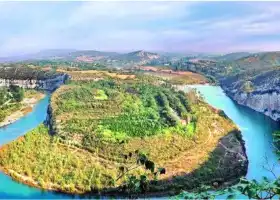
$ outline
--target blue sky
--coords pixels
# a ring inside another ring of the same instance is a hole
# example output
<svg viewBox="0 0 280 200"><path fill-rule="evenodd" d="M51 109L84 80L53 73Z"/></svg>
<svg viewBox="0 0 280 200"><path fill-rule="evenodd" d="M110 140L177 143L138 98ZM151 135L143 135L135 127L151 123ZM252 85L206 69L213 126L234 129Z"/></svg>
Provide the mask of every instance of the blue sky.
<svg viewBox="0 0 280 200"><path fill-rule="evenodd" d="M157 1L151 2L120 2L109 2L0 2L0 57L31 53L46 49L89 49L109 51L130 51L142 49L150 51L195 52L213 52L217 53L239 51L267 51L280 50L280 2L161 2Z"/></svg>

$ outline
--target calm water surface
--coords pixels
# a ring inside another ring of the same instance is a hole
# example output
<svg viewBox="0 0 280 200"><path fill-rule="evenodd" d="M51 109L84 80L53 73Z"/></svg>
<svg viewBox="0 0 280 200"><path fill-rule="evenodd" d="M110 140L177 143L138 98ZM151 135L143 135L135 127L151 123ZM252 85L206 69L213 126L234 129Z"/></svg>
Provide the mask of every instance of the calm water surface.
<svg viewBox="0 0 280 200"><path fill-rule="evenodd" d="M249 167L247 177L249 179L255 179L259 180L264 176L274 179L274 175L264 168L273 168L273 170L276 175L280 175L280 166L277 162L277 158L272 145L272 132L275 130L280 129L276 122L263 115L253 111L245 107L235 104L231 99L226 96L220 87L210 86L195 86L209 104L217 108L224 110L227 115L238 125L242 132L243 138L245 141L246 149L249 161ZM40 101L31 113L12 124L4 128L0 128L0 145L5 144L24 134L28 131L34 128L45 120L46 116L47 108L49 101L49 95L46 98ZM65 195L52 192L47 192L18 183L12 180L11 178L0 172L0 198L47 198L45 199L54 198L73 198L73 196Z"/></svg>

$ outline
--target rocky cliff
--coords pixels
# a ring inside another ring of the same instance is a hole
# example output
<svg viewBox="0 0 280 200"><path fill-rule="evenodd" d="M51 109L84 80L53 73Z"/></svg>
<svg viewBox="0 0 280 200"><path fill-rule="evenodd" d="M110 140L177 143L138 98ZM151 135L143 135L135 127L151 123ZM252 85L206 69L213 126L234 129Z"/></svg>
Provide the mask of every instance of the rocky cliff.
<svg viewBox="0 0 280 200"><path fill-rule="evenodd" d="M49 91L53 91L59 87L61 85L69 78L67 74L62 73L48 72L40 70L37 70L29 68L1 68L0 71L0 88L1 86L5 86L7 87L11 85L16 85L25 88L40 89Z"/></svg>
<svg viewBox="0 0 280 200"><path fill-rule="evenodd" d="M253 72L234 76L226 78L221 81L221 85L225 92L229 96L239 104L246 106L254 110L262 113L272 118L273 120L280 121L280 69L275 69L262 72Z"/></svg>
<svg viewBox="0 0 280 200"><path fill-rule="evenodd" d="M11 85L16 85L25 88L40 89L49 91L53 91L56 89L65 82L66 79L67 81L68 76L65 74L57 76L57 77L44 80L36 80L32 79L28 80L10 79L0 79L0 88L1 86L5 86L7 87Z"/></svg>

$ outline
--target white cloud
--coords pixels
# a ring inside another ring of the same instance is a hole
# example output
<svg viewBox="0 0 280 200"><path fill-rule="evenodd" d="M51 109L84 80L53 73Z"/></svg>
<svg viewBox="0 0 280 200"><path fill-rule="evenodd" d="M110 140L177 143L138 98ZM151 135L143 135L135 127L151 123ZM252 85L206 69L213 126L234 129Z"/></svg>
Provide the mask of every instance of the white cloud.
<svg viewBox="0 0 280 200"><path fill-rule="evenodd" d="M269 5L265 4L261 4L255 3L257 4L248 4L251 6L248 8L252 13L245 17L243 15L242 17L228 18L222 19L224 18L204 22L205 26L205 30L209 32L225 33L225 35L246 36L264 34L275 34L279 33L280 29L279 25L280 23L280 5L279 3L273 6L269 4Z"/></svg>
<svg viewBox="0 0 280 200"><path fill-rule="evenodd" d="M76 22L74 23L83 22L89 20L93 20L114 19L123 19L127 20L131 17L134 19L138 18L142 20L145 19L155 19L164 17L167 18L173 17L172 18L180 17L188 14L186 7L193 4L189 2L141 2L137 1L133 2L85 2L79 7L75 11L68 21L72 22Z"/></svg>
<svg viewBox="0 0 280 200"><path fill-rule="evenodd" d="M144 48L151 48L158 40L159 34L168 38L171 32L166 31L162 33L152 27L156 24L150 24L151 21L177 20L188 15L189 10L189 6L193 4L189 2L83 2L82 4L73 8L69 15L55 19L49 18L43 14L39 15L41 12L45 14L45 12L38 10L34 13L21 4L7 5L11 8L14 6L25 7L25 9L21 9L20 14L30 12L29 15L35 15L36 19L30 20L30 23L39 22L39 25L27 29L11 35L5 39L4 43L0 44L0 53L20 52L25 53L45 48L55 48L110 49L115 49ZM16 10L5 12L6 19ZM22 17L24 22L26 15L16 17ZM51 10L48 14L52 14Z"/></svg>
<svg viewBox="0 0 280 200"><path fill-rule="evenodd" d="M191 15L193 14L192 6L199 6L201 3L193 2L117 2L113 2L87 2L75 3L68 11L48 8L44 6L52 3L46 3L41 5L30 2L19 3L15 2L0 3L0 24L3 19L6 26L0 34L0 57L6 54L19 53L27 53L48 48L67 48L109 50L119 50L140 49L174 51L178 50L199 51L221 51L229 49L240 49L245 47L250 48L264 47L265 44L258 41L250 42L246 42L246 38L270 35L277 35L280 31L280 3L243 3L244 7L249 11L246 16L225 17L226 13L215 19L201 18L197 19ZM198 12L207 12L207 10L202 10ZM72 5L70 1L66 4ZM268 46L273 47L268 42ZM9 19L11 22L9 26Z"/></svg>

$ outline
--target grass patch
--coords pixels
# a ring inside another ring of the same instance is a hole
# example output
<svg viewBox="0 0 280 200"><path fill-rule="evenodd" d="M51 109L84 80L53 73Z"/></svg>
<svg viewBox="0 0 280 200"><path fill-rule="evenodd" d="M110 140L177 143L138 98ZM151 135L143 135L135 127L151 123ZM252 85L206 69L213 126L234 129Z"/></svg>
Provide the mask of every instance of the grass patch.
<svg viewBox="0 0 280 200"><path fill-rule="evenodd" d="M95 93L94 99L99 100L107 100L108 98L108 96L106 95L104 90L96 90Z"/></svg>
<svg viewBox="0 0 280 200"><path fill-rule="evenodd" d="M76 143L81 143L84 139L79 141L74 138L82 138L86 136L90 133L94 135L97 134L100 138L103 134L107 142L108 136L111 132L112 141L120 141L120 134L124 138L149 136L162 133L164 129L179 126L181 117L183 119L186 113L190 112L190 108L187 100L184 94L176 91L171 88L164 88L149 84L143 83L134 83L118 82L110 80L101 80L96 82L82 83L72 83L69 90L60 93L52 99L54 106L54 116L62 122L58 123L61 127L59 131L63 137L72 140ZM62 117L67 113L67 117ZM114 138L116 135L118 138Z"/></svg>
<svg viewBox="0 0 280 200"><path fill-rule="evenodd" d="M93 155L85 151L81 151L77 149L69 147L59 143L59 138L55 136L51 137L48 133L47 128L43 125L41 125L33 130L17 141L11 143L3 148L0 155L0 164L7 169L12 169L23 176L31 177L32 181L30 184L38 182L40 187L51 188L59 188L62 190L70 192L83 192L90 191L91 187L98 188L111 186L115 183L113 181L117 174L117 170L110 169L109 165L105 163L102 163L95 159ZM49 183L54 183L50 185Z"/></svg>

